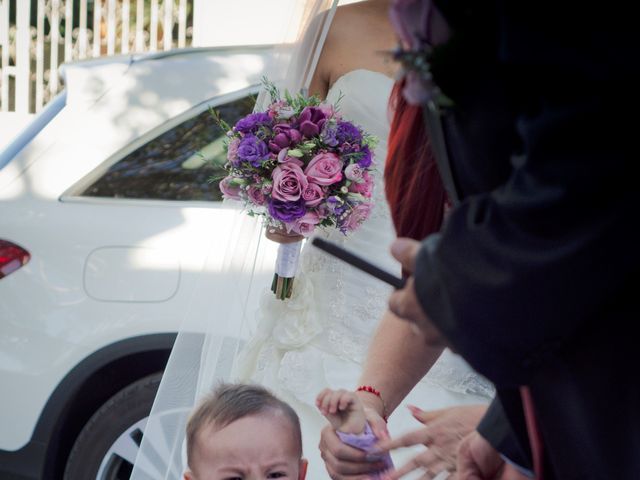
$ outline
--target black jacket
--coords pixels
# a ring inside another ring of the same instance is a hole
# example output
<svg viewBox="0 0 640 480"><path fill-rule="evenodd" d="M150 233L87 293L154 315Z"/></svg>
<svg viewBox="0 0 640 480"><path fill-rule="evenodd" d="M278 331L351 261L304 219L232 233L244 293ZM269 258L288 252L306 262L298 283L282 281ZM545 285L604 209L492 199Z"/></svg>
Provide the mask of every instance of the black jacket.
<svg viewBox="0 0 640 480"><path fill-rule="evenodd" d="M441 233L426 239L419 255L415 275L417 292L424 309L456 350L497 386L499 404L493 405L480 431L506 454L526 464L529 452L517 387L530 385L552 474L559 479L640 479L640 363L634 333L638 316L634 299L640 271L640 229L638 225L638 177L634 167L639 161L638 128L640 78L637 48L640 44L630 4L618 1L596 9L587 3L550 1L486 2L443 0L437 3L455 32L453 38L434 58L434 80L456 104L442 118L453 188L459 200Z"/></svg>

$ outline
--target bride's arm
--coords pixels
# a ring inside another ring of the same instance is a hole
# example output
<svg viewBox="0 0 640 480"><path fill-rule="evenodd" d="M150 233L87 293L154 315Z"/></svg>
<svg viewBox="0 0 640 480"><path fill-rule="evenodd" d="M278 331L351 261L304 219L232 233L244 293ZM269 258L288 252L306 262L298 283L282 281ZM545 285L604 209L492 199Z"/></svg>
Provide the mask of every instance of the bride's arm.
<svg viewBox="0 0 640 480"><path fill-rule="evenodd" d="M369 346L367 357L364 363L359 385L369 385L380 391L381 397L384 402L384 413L382 401L375 395L365 392L357 392L364 403L381 415L390 415L412 389L429 370L442 352L442 348L433 348L426 345L422 336L412 325L387 311L383 316Z"/></svg>

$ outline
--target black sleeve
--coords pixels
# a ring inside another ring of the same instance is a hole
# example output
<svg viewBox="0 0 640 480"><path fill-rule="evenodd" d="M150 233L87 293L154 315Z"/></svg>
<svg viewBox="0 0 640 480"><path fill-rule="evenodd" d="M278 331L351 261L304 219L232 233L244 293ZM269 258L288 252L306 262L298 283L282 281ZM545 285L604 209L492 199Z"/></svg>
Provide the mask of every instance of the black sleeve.
<svg viewBox="0 0 640 480"><path fill-rule="evenodd" d="M476 429L495 449L514 463L526 469L532 469L526 434L526 427L521 409L521 404L518 391L514 390L496 396L490 405L485 415ZM502 401L508 401L515 410L511 412L511 421L506 416Z"/></svg>
<svg viewBox="0 0 640 480"><path fill-rule="evenodd" d="M634 50L638 42L638 31L630 29L630 9L622 2L616 2L617 7L588 12L577 22L573 8L548 2L502 3L500 45L497 56L502 69L509 70L510 90L522 94L512 123L524 155L512 163L506 181L465 198L452 212L442 232L426 239L418 256L415 273L416 291L425 311L457 351L498 386L525 385L538 364L552 360L577 333L584 334L608 313L607 303L632 286L639 269L638 176L634 173L638 155L636 119L640 110L639 67ZM456 170L473 173L482 167L451 159ZM632 325L610 325L624 335Z"/></svg>
<svg viewBox="0 0 640 480"><path fill-rule="evenodd" d="M536 113L519 117L518 130L525 146L525 161L513 169L508 181L495 190L467 198L453 210L442 233L426 239L418 256L415 274L416 290L423 308L455 348L479 371L499 385L526 385L533 367L553 355L579 330L603 313L607 301L632 281L632 275L638 271L639 231L633 219L637 219L637 178L632 172L632 125L624 123L619 100L601 95L596 99L584 91L577 95L544 100Z"/></svg>

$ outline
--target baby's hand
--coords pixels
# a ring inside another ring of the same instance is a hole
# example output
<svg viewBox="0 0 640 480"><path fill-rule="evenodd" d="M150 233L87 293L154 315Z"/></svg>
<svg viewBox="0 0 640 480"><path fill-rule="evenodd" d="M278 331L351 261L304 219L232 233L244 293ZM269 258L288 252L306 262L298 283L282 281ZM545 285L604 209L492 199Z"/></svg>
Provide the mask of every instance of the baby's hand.
<svg viewBox="0 0 640 480"><path fill-rule="evenodd" d="M318 396L316 400L316 405L320 411L328 420L334 429L346 433L360 434L364 431L366 424L366 419L363 406L361 402L354 392L343 390L338 390L324 389Z"/></svg>

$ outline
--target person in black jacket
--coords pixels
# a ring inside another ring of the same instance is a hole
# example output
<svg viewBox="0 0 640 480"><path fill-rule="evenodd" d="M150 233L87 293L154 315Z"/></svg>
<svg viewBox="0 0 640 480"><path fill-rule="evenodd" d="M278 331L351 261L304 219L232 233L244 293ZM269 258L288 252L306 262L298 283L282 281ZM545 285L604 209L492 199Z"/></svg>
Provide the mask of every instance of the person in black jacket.
<svg viewBox="0 0 640 480"><path fill-rule="evenodd" d="M578 2L524 1L469 2L464 0L444 0L436 2L454 34L432 57L433 80L454 105L439 112L432 103L425 108L432 133L441 129L444 148L435 149L452 197L458 200L442 231L421 243L400 239L392 249L406 270L413 272L406 287L390 297L390 310L419 326L432 344L448 344L497 386L498 395L477 431L493 448L484 450L494 464L475 464L476 472L492 479L505 458L547 479L640 479L640 359L636 353L634 286L640 269L638 215L638 177L634 173L639 80L638 33L628 4L618 1L596 10Z"/></svg>

